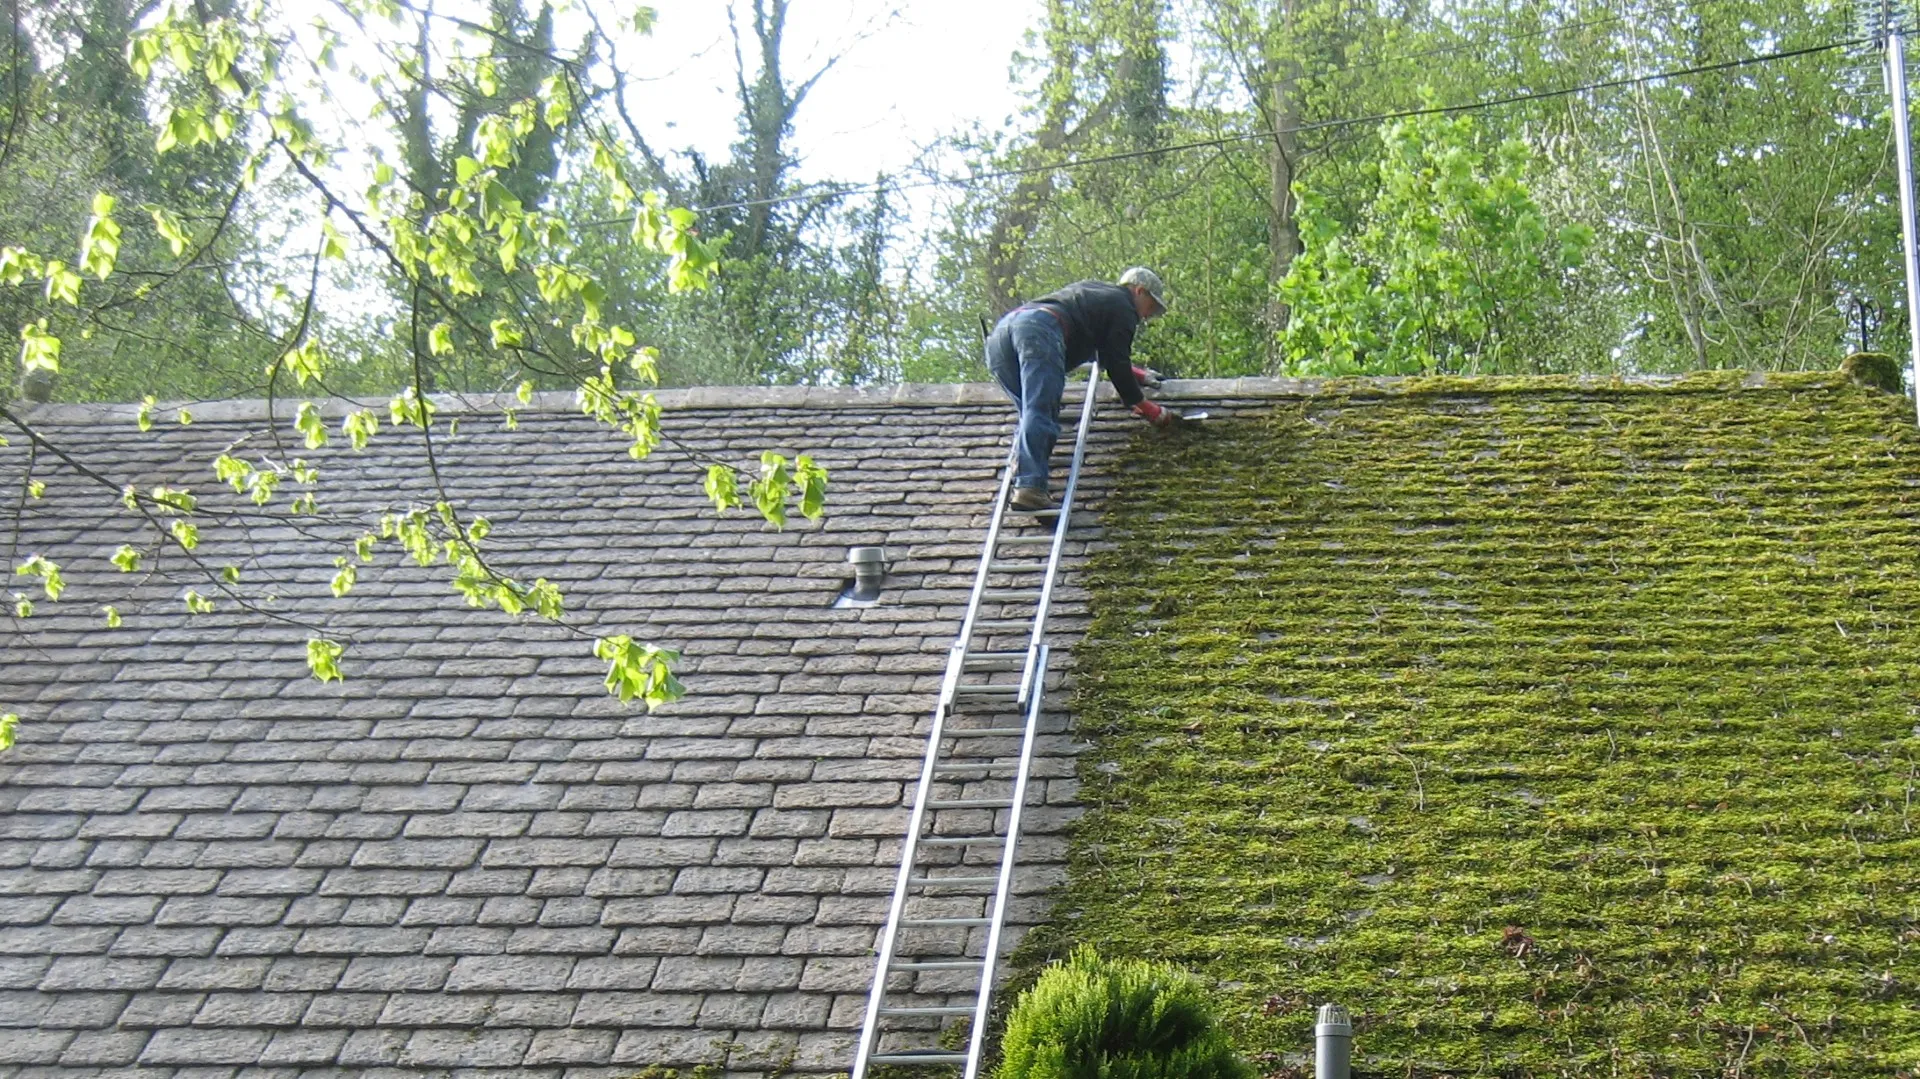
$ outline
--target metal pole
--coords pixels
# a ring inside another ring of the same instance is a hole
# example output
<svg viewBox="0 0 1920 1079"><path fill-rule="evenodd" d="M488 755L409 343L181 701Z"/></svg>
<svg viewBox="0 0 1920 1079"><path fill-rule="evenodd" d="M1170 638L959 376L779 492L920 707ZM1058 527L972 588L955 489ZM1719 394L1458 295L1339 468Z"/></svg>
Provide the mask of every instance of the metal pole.
<svg viewBox="0 0 1920 1079"><path fill-rule="evenodd" d="M1349 1013L1340 1005L1331 1003L1320 1006L1315 1029L1316 1040L1315 1079L1349 1079L1352 1038L1352 1028Z"/></svg>
<svg viewBox="0 0 1920 1079"><path fill-rule="evenodd" d="M1907 288L1906 303L1910 333L1910 356L1914 372L1916 416L1920 419L1920 256L1916 252L1916 219L1914 182L1903 36L1896 28L1887 33L1886 73L1892 104L1903 236L1903 258Z"/></svg>

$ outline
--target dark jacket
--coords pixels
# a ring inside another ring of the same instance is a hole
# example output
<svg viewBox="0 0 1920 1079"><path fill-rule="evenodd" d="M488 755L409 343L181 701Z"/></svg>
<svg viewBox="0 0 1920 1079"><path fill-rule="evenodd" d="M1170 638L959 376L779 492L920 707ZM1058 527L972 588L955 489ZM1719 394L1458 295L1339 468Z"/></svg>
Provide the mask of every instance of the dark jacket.
<svg viewBox="0 0 1920 1079"><path fill-rule="evenodd" d="M1045 306L1064 316L1066 363L1070 371L1097 355L1099 364L1127 406L1136 405L1145 397L1132 369L1131 344L1140 319L1129 291L1121 286L1097 281L1078 281L1030 302L1028 306Z"/></svg>

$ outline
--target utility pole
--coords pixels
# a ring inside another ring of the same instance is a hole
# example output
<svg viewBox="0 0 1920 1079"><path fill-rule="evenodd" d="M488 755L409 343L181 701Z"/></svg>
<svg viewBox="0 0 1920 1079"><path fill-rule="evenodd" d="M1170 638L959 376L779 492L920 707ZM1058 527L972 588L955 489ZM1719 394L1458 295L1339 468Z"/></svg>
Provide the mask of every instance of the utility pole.
<svg viewBox="0 0 1920 1079"><path fill-rule="evenodd" d="M1920 301L1920 256L1917 252L1915 195L1904 42L1908 13L1899 0L1860 0L1863 37L1870 38L1885 49L1885 78L1892 106L1903 239L1903 261L1906 283L1906 305L1910 335L1910 358L1914 378L1916 417L1920 420Z"/></svg>

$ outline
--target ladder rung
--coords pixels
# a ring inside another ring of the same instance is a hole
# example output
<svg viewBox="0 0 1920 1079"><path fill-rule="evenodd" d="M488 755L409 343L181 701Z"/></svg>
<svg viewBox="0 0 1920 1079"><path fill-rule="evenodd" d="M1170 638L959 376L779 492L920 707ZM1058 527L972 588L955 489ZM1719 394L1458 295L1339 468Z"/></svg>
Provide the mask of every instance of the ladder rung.
<svg viewBox="0 0 1920 1079"><path fill-rule="evenodd" d="M969 800L962 799L949 801L939 800L931 800L926 803L926 808L937 810L1003 808L1010 808L1013 804L1012 799L991 799Z"/></svg>
<svg viewBox="0 0 1920 1079"><path fill-rule="evenodd" d="M985 876L981 877L909 877L909 883L923 886L954 885L996 885L1000 882L998 876Z"/></svg>
<svg viewBox="0 0 1920 1079"><path fill-rule="evenodd" d="M943 1006L897 1007L882 1007L878 1014L890 1016L930 1015L972 1015L976 1009L972 1006Z"/></svg>
<svg viewBox="0 0 1920 1079"><path fill-rule="evenodd" d="M902 927L919 928L970 926L978 926L990 924L990 919L985 917L973 918L903 918L900 923Z"/></svg>
<svg viewBox="0 0 1920 1079"><path fill-rule="evenodd" d="M1005 845L1005 837L999 836L972 836L968 837L924 837L919 840L919 845L926 846Z"/></svg>
<svg viewBox="0 0 1920 1079"><path fill-rule="evenodd" d="M946 960L933 961L911 960L897 960L889 967L889 971L978 969L982 964L981 959Z"/></svg>
<svg viewBox="0 0 1920 1079"><path fill-rule="evenodd" d="M965 659L963 669L970 672L1023 670L1029 655L1025 652L1001 651L972 653Z"/></svg>
<svg viewBox="0 0 1920 1079"><path fill-rule="evenodd" d="M1021 574L1028 573L1042 573L1047 570L1048 564L1044 562L1032 563L1012 563L997 561L992 561L989 565L989 573Z"/></svg>
<svg viewBox="0 0 1920 1079"><path fill-rule="evenodd" d="M1038 590L1018 590L1012 589L1004 590L990 589L982 592L982 600L986 602L999 602L1003 603L1024 602L1038 602L1042 593Z"/></svg>
<svg viewBox="0 0 1920 1079"><path fill-rule="evenodd" d="M955 697L1017 697L1021 687L1017 684L981 684L959 685L955 687Z"/></svg>
<svg viewBox="0 0 1920 1079"><path fill-rule="evenodd" d="M996 767L1013 767L1009 765L978 764L969 765L936 765L934 771L936 777L959 775L983 775Z"/></svg>
<svg viewBox="0 0 1920 1079"><path fill-rule="evenodd" d="M943 731L944 736L962 738L1019 737L1025 734L1025 727L994 727L992 728L979 728L958 730L950 729Z"/></svg>
<svg viewBox="0 0 1920 1079"><path fill-rule="evenodd" d="M1051 547L1053 540L1050 536L1001 536L998 543L1002 546L1037 547Z"/></svg>
<svg viewBox="0 0 1920 1079"><path fill-rule="evenodd" d="M896 1065L905 1065L964 1064L968 1058L966 1053L940 1051L875 1054L868 1058L873 1063Z"/></svg>
<svg viewBox="0 0 1920 1079"><path fill-rule="evenodd" d="M1010 620L1002 619L1000 620L979 620L974 623L974 632L979 633L1013 633L1031 630L1033 623L1033 619L1024 619Z"/></svg>

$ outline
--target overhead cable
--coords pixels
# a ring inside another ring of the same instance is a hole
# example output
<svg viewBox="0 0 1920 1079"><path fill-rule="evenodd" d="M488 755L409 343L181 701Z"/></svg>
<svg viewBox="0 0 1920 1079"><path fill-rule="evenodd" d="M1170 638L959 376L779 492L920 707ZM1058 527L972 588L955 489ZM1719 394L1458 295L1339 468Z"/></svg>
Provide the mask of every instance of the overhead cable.
<svg viewBox="0 0 1920 1079"><path fill-rule="evenodd" d="M1567 87L1520 93L1484 101L1421 107L1360 116L1302 123L1297 126L1236 134L1071 159L1045 164L997 169L960 176L938 176L906 182L891 181L690 207L696 214L781 205L796 202L939 187L963 187L996 180L1145 158L1197 149L1216 148L1279 137L1283 135L1324 131L1423 116L1458 114L1757 65L1851 47L1865 40L1858 37L1812 46L1637 76L1630 76ZM592 225L626 224L627 217L586 223Z"/></svg>

